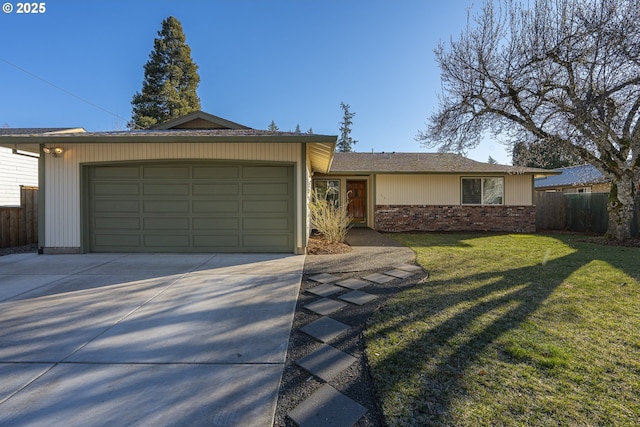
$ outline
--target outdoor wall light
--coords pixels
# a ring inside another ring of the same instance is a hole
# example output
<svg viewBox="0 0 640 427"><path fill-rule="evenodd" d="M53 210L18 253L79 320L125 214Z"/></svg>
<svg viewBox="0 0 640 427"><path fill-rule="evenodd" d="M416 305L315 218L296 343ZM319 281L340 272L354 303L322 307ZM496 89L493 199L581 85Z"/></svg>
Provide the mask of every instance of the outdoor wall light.
<svg viewBox="0 0 640 427"><path fill-rule="evenodd" d="M53 157L56 157L64 152L63 148L59 147L44 147L43 149L44 153L49 154Z"/></svg>

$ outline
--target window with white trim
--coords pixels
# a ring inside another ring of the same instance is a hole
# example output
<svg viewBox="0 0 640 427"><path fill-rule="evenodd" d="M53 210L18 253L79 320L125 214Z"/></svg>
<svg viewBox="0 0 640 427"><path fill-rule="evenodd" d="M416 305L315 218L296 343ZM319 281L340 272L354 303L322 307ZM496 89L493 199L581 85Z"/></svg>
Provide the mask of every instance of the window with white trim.
<svg viewBox="0 0 640 427"><path fill-rule="evenodd" d="M462 178L461 182L462 204L465 205L500 205L504 204L504 177L492 177L470 178Z"/></svg>
<svg viewBox="0 0 640 427"><path fill-rule="evenodd" d="M314 180L314 186L315 194L319 197L331 202L336 206L338 206L340 202L340 180Z"/></svg>

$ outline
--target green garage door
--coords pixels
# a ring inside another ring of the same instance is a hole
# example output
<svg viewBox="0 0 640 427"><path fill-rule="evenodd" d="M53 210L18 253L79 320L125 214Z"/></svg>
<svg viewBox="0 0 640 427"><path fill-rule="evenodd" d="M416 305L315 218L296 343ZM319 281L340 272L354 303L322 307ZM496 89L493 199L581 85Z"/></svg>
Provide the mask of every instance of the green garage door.
<svg viewBox="0 0 640 427"><path fill-rule="evenodd" d="M88 223L89 249L93 252L294 252L294 213L293 166L249 164L212 163L164 163L124 164L93 166L88 170Z"/></svg>

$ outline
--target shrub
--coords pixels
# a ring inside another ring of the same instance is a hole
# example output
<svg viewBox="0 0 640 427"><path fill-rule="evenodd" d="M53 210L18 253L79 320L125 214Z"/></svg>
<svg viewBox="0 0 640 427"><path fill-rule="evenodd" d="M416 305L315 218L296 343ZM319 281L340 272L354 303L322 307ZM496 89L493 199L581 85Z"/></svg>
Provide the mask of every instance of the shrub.
<svg viewBox="0 0 640 427"><path fill-rule="evenodd" d="M328 191L324 196L315 190L312 195L312 199L309 205L311 227L321 234L330 242L334 242L343 243L351 223L351 218L348 214L348 202L345 204L340 204L328 199Z"/></svg>

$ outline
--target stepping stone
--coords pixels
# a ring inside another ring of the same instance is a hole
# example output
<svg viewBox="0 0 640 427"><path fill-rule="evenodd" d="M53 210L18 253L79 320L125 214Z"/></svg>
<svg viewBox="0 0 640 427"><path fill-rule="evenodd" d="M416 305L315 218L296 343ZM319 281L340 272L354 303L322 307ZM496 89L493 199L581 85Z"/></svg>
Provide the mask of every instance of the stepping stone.
<svg viewBox="0 0 640 427"><path fill-rule="evenodd" d="M378 296L374 295L364 292L356 290L343 295L339 297L340 299L356 305L363 305L378 298Z"/></svg>
<svg viewBox="0 0 640 427"><path fill-rule="evenodd" d="M307 309L321 315L327 315L332 313L346 306L346 304L342 302L326 298L324 298L304 306Z"/></svg>
<svg viewBox="0 0 640 427"><path fill-rule="evenodd" d="M339 278L339 277L330 274L324 273L310 277L309 278L309 279L320 283L330 283L340 279Z"/></svg>
<svg viewBox="0 0 640 427"><path fill-rule="evenodd" d="M329 345L321 343L321 347L307 355L296 361L295 363L313 375L327 382L354 363L356 358Z"/></svg>
<svg viewBox="0 0 640 427"><path fill-rule="evenodd" d="M308 398L295 408L288 413L289 417L300 427L324 427L328 426L339 427L352 427L360 418L366 414L367 409L327 384L325 384Z"/></svg>
<svg viewBox="0 0 640 427"><path fill-rule="evenodd" d="M410 277L414 275L414 273L412 272L407 271L398 269L393 269L395 270L388 271L384 273L384 274L402 279Z"/></svg>
<svg viewBox="0 0 640 427"><path fill-rule="evenodd" d="M394 277L388 276L384 274L376 273L369 275L362 278L364 279L375 283L382 284L386 283L395 279Z"/></svg>
<svg viewBox="0 0 640 427"><path fill-rule="evenodd" d="M327 342L347 331L350 327L340 322L328 317L323 317L301 328L300 330L314 338L326 343Z"/></svg>
<svg viewBox="0 0 640 427"><path fill-rule="evenodd" d="M351 278L336 283L336 286L337 285L351 289L356 290L370 285L370 283L360 279L356 278Z"/></svg>
<svg viewBox="0 0 640 427"><path fill-rule="evenodd" d="M330 284L323 284L306 290L308 292L316 295L325 297L341 291L344 289Z"/></svg>
<svg viewBox="0 0 640 427"><path fill-rule="evenodd" d="M408 264L404 264L400 265L394 267L397 269L412 272L422 271L422 268L419 266Z"/></svg>

